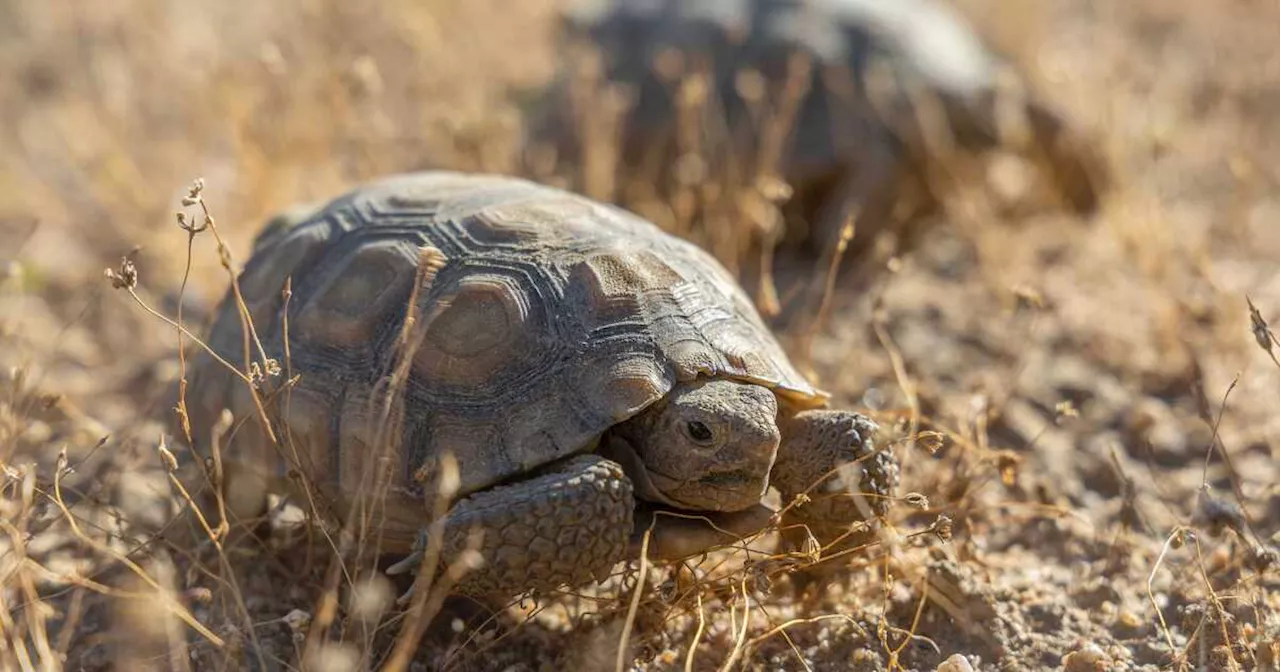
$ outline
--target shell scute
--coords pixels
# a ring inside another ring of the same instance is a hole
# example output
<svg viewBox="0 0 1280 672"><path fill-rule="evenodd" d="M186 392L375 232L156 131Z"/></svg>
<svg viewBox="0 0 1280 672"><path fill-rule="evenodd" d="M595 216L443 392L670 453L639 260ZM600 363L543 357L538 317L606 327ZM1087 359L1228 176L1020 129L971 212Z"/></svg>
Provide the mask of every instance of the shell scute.
<svg viewBox="0 0 1280 672"><path fill-rule="evenodd" d="M391 178L363 186L314 211L308 220L264 238L246 273L250 306L279 294L287 274L271 268L277 263L294 276L289 318L290 345L301 408L285 416L317 476L349 486L372 466L392 469L392 492L423 498L434 485L442 455L451 454L458 462L461 496L520 476L547 463L591 448L603 432L660 399L678 382L701 376L727 376L765 384L804 403L821 404L823 396L798 374L730 274L708 254L632 214L556 189L508 177L429 172ZM403 329L424 245L440 250L446 261L417 299L412 330ZM239 416L253 412L244 399L214 385L212 392L192 394L203 406L227 405ZM269 356L281 358L284 348L277 310L265 312L260 330ZM388 422L376 412L388 390L404 390ZM237 326L224 319L213 330L232 353L242 344L223 333ZM391 441L390 463L373 461L382 438ZM407 378L392 384L392 371L407 371ZM407 350L401 333L417 334Z"/></svg>

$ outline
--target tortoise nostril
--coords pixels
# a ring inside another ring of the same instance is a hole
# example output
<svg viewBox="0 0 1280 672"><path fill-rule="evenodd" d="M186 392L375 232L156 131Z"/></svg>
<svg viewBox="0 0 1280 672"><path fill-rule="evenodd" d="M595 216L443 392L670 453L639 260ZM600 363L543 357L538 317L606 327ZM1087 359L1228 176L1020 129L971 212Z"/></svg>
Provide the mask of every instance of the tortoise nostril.
<svg viewBox="0 0 1280 672"><path fill-rule="evenodd" d="M759 476L745 470L730 471L710 474L701 480L704 484L722 488L735 489L744 484L756 482L760 480Z"/></svg>

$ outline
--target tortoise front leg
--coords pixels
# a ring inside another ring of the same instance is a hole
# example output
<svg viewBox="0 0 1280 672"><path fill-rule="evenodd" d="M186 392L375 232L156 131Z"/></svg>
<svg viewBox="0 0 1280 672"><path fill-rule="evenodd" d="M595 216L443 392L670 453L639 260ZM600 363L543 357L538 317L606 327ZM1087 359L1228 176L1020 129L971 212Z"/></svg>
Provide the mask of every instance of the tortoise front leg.
<svg viewBox="0 0 1280 672"><path fill-rule="evenodd" d="M783 494L783 506L789 505L795 496L804 493L810 500L791 509L783 517L784 537L794 546L805 538L804 529L793 529L802 524L824 545L848 531L852 523L887 514L898 482L898 463L888 450L877 451L872 441L878 427L868 417L848 411L823 409L804 411L779 418L783 438L771 476L771 482Z"/></svg>
<svg viewBox="0 0 1280 672"><path fill-rule="evenodd" d="M443 529L440 560L442 568L458 560L467 548L473 531L479 534L478 551L483 559L482 566L467 573L454 592L487 600L502 596L502 600L529 591L554 589L564 585L579 585L605 577L615 564L625 558L633 525L634 502L633 487L618 464L594 454L573 457L556 464L533 478L477 492L457 502L448 514ZM417 569L427 545L429 527L421 529L413 555L389 570L393 574Z"/></svg>

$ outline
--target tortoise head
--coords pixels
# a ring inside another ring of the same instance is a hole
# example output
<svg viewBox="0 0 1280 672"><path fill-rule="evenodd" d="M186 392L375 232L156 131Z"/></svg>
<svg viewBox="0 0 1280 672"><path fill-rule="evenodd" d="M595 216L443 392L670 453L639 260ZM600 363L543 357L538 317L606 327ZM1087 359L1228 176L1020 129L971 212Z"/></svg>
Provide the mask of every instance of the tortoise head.
<svg viewBox="0 0 1280 672"><path fill-rule="evenodd" d="M601 450L622 463L641 498L685 509L701 511L739 511L759 503L769 484L769 474L777 455L780 439L777 422L778 404L772 391L759 385L724 379L701 379L676 385L668 395L629 420L614 428Z"/></svg>

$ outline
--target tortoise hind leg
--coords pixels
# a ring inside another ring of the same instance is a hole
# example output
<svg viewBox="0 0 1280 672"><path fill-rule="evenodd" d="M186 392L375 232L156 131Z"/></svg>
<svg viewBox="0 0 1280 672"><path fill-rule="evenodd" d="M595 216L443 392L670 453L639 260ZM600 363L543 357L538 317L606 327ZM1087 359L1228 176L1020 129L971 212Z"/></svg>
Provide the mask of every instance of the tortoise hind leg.
<svg viewBox="0 0 1280 672"><path fill-rule="evenodd" d="M464 498L451 509L445 521L441 550L442 566L456 562L467 548L471 532L479 532L478 551L485 562L465 575L454 592L489 599L499 596L506 598L533 590L551 590L563 585L580 585L603 577L626 555L635 507L632 485L618 464L593 454L574 456L557 463L526 480L481 491ZM422 528L414 554L390 570L395 574L417 566L426 545L428 528Z"/></svg>

